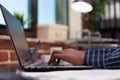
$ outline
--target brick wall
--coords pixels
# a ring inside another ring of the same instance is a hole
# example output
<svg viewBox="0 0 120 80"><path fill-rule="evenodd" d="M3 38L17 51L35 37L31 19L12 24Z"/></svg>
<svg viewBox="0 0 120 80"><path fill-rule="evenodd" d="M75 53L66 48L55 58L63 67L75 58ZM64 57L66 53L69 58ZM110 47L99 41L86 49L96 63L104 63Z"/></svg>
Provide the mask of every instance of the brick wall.
<svg viewBox="0 0 120 80"><path fill-rule="evenodd" d="M17 64L18 62L15 51L14 50L10 39L9 36L0 36L0 65L3 64ZM36 45L36 41L28 41L28 42L30 46L30 47L34 47Z"/></svg>
<svg viewBox="0 0 120 80"><path fill-rule="evenodd" d="M10 39L9 36L0 36L0 65L7 64L18 64L18 62L15 51L14 50ZM38 52L38 57L39 59L41 55L44 54L49 54L49 48L52 46L59 46L63 47L63 49L71 47L62 43L54 43L42 42L41 46ZM36 45L36 41L37 43L38 39L35 39L27 38L28 43L30 48L34 48Z"/></svg>

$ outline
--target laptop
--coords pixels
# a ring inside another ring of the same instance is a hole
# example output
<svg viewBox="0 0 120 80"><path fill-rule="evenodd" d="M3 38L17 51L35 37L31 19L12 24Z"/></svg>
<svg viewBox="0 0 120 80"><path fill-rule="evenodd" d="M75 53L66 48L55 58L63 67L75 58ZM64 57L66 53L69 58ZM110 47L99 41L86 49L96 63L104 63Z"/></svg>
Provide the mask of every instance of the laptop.
<svg viewBox="0 0 120 80"><path fill-rule="evenodd" d="M66 70L78 70L87 69L91 69L94 67L90 66L58 66L60 65L56 66L48 65L43 62L38 61L35 59L33 54L35 53L31 53L30 49L26 40L25 33L24 35L24 30L20 22L8 11L5 7L0 4L0 8L2 12L2 14L4 18L6 25L7 28L9 33L10 37L11 40L15 51L18 59L19 64L22 70L32 72L38 71L40 72L51 71Z"/></svg>

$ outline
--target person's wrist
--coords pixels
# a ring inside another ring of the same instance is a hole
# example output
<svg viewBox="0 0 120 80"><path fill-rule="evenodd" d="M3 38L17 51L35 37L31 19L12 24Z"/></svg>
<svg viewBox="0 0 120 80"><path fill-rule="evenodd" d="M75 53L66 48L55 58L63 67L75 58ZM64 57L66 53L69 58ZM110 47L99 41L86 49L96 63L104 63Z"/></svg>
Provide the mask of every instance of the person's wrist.
<svg viewBox="0 0 120 80"><path fill-rule="evenodd" d="M78 58L77 59L76 63L73 64L75 65L79 65L80 66L84 65L85 61L84 63L85 55L85 51L79 51L79 55L77 55ZM78 57L78 56L79 56L80 57Z"/></svg>

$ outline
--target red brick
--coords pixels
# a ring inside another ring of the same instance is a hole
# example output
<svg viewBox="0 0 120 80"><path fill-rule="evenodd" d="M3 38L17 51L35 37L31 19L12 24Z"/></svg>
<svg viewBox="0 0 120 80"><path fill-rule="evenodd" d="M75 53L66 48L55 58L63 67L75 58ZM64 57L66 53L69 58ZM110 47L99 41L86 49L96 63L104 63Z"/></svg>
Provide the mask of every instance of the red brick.
<svg viewBox="0 0 120 80"><path fill-rule="evenodd" d="M50 50L48 49L52 46L50 45L52 44L46 43L43 42L40 47L40 49L45 50Z"/></svg>
<svg viewBox="0 0 120 80"><path fill-rule="evenodd" d="M17 61L17 56L15 52L11 52L10 55L10 60L13 61Z"/></svg>
<svg viewBox="0 0 120 80"><path fill-rule="evenodd" d="M10 40L0 40L0 49L13 49L13 48L12 44Z"/></svg>
<svg viewBox="0 0 120 80"><path fill-rule="evenodd" d="M28 42L29 46L31 47L35 47L36 46L36 42Z"/></svg>
<svg viewBox="0 0 120 80"><path fill-rule="evenodd" d="M6 52L0 52L0 61L7 61L8 59L8 53Z"/></svg>

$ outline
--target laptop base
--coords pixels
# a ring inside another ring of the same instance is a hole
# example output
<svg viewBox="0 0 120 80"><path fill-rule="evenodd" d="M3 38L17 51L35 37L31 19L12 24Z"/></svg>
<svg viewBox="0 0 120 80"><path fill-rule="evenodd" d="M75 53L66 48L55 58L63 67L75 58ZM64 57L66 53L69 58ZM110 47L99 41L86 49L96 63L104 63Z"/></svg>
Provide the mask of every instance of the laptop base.
<svg viewBox="0 0 120 80"><path fill-rule="evenodd" d="M34 68L30 67L25 67L21 68L25 71L30 72L44 72L55 71L59 71L72 70L84 70L93 69L95 67L91 66L41 66L43 67L39 66L37 67L32 67Z"/></svg>

